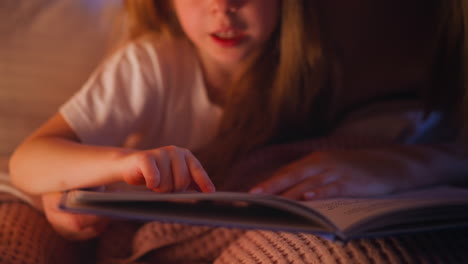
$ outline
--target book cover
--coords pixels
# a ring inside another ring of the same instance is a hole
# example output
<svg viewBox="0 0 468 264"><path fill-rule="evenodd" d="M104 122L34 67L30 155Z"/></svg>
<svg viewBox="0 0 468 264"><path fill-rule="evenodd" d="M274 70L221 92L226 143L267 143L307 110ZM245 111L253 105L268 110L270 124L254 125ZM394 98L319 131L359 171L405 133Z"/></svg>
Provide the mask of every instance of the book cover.
<svg viewBox="0 0 468 264"><path fill-rule="evenodd" d="M102 190L73 190L64 193L60 206L63 210L78 213L88 213L120 218L150 221L172 222L199 225L220 226L238 228L275 230L313 233L330 239L345 240L363 237L387 235L434 230L446 228L468 227L468 189L444 186L376 197L360 198L347 197L309 201L296 201L273 195L264 195L229 192L201 193L156 193L145 189L131 190L114 189Z"/></svg>

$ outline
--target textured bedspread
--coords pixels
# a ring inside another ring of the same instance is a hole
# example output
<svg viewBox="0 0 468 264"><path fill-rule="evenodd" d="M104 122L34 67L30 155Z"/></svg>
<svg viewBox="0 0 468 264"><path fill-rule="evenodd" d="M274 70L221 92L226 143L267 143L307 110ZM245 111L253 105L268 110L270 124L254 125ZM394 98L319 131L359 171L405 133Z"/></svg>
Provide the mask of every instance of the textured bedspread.
<svg viewBox="0 0 468 264"><path fill-rule="evenodd" d="M468 263L468 255L467 230L458 230L372 239L355 240L345 245L334 243L309 234L299 234L253 230L247 231L219 228L198 227L172 224L149 223L142 226L136 223L115 222L101 240L82 243L69 242L57 235L39 212L21 201L15 202L10 201L0 204L0 264L12 264L95 263L103 264L112 263L210 263L225 264L292 263L303 264L320 263L343 264L360 263L364 264L397 263L430 263L451 264ZM94 262L94 253L97 248L97 258Z"/></svg>
<svg viewBox="0 0 468 264"><path fill-rule="evenodd" d="M248 231L235 229L203 227L152 222L137 226L127 223L121 223L105 234L101 241L98 257L99 263L148 263L216 263L220 264L237 263L384 263L468 263L467 240L468 230L461 230L428 233L371 239L363 239L352 241L345 245L326 240L311 234L294 233L253 230ZM349 138L338 138L306 141L284 145L273 146L253 153L235 167L232 172L233 179L225 187L232 190L243 190L254 184L250 179L266 176L280 166L316 150L337 149L350 149L361 147L390 144L381 140L371 140L357 137ZM116 230L125 230L126 237L122 237ZM120 241L119 247L115 247L116 241Z"/></svg>
<svg viewBox="0 0 468 264"><path fill-rule="evenodd" d="M357 263L367 264L382 263L468 263L468 230L452 230L370 239L354 240L345 245L328 241L310 234L219 228L153 222L145 223L115 221L99 240L82 243L73 243L66 241L55 233L40 212L20 200L4 193L0 198L4 200L0 205L0 263L90 263L95 262L100 264L119 263L215 263L220 264L241 263L245 264L276 263L334 263L338 264ZM227 181L226 189L247 189L251 184L252 175L265 177L276 168L315 150L335 149L350 149L358 147L375 146L388 143L381 141L361 140L355 137L351 139L323 139L270 147L253 153L232 170L232 175L243 175L234 181Z"/></svg>

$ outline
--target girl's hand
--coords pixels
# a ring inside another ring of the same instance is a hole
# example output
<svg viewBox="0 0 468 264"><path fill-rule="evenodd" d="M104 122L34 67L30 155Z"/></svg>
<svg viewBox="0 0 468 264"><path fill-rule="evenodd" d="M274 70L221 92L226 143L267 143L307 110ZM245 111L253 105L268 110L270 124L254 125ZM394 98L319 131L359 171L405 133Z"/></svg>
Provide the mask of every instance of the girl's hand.
<svg viewBox="0 0 468 264"><path fill-rule="evenodd" d="M123 180L129 184L138 185L146 185L146 187L157 192L170 192L185 191L191 187L200 189L203 192L215 192L215 187L200 163L196 158L189 150L173 146L169 146L161 148L143 151L132 152L124 155L122 159L118 161L122 167L120 171L123 171Z"/></svg>
<svg viewBox="0 0 468 264"><path fill-rule="evenodd" d="M419 168L417 163L413 164L406 159L404 155L398 155L392 152L364 150L315 152L278 170L272 177L252 189L250 193L260 193L277 194L293 199L306 200L344 196L369 196L389 193L426 184L430 184L430 180L426 177L414 177L424 173L416 173Z"/></svg>
<svg viewBox="0 0 468 264"><path fill-rule="evenodd" d="M61 197L61 193L50 193L42 195L42 200L45 214L49 222L56 231L65 238L71 240L87 240L96 237L105 230L109 222L107 218L92 215L76 214L68 213L61 211L58 207Z"/></svg>

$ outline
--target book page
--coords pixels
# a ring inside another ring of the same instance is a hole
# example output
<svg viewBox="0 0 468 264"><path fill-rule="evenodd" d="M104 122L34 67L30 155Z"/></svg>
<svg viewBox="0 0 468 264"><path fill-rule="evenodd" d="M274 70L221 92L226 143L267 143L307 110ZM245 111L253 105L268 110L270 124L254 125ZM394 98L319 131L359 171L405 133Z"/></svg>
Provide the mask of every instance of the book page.
<svg viewBox="0 0 468 264"><path fill-rule="evenodd" d="M468 204L468 190L459 188L449 187L440 187L425 190L421 190L380 197L368 198L341 198L304 202L305 205L318 211L331 220L335 224L338 229L345 231L367 220L376 218L394 212L439 205L445 205Z"/></svg>

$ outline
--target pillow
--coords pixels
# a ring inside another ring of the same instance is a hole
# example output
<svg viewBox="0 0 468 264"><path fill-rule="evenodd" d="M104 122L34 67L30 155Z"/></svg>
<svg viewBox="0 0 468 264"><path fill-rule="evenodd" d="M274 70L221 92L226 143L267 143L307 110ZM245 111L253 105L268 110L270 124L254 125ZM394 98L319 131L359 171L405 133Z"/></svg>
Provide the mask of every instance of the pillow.
<svg viewBox="0 0 468 264"><path fill-rule="evenodd" d="M81 87L96 66L115 45L123 34L122 5L122 0L1 0L0 5L0 156L8 156L21 141L49 117L54 114L62 103Z"/></svg>

